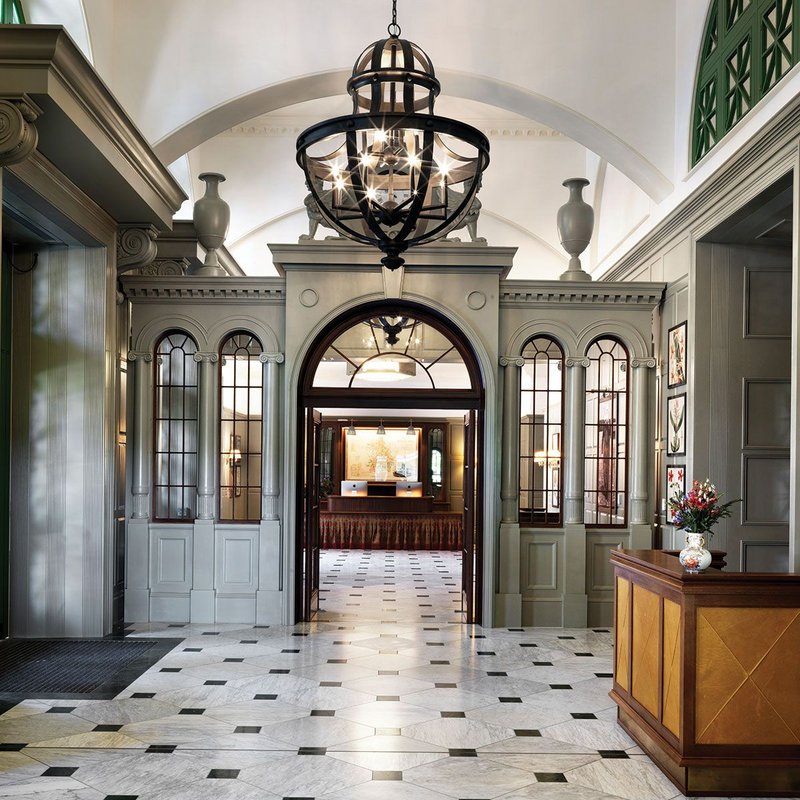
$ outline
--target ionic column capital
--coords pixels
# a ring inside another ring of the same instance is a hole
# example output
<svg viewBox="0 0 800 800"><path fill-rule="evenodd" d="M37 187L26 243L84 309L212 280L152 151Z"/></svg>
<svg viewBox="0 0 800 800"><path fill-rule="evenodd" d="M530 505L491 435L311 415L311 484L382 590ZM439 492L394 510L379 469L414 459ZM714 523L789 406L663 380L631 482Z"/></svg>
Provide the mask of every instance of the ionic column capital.
<svg viewBox="0 0 800 800"><path fill-rule="evenodd" d="M567 357L564 362L566 367L570 368L573 367L579 367L588 368L590 365L590 359L587 357Z"/></svg>
<svg viewBox="0 0 800 800"><path fill-rule="evenodd" d="M640 368L655 368L657 363L655 358L651 357L646 358L635 358L631 360L631 367L635 369Z"/></svg>
<svg viewBox="0 0 800 800"><path fill-rule="evenodd" d="M499 361L500 365L504 367L513 366L520 367L524 366L525 360L522 356L514 356L504 355L499 357Z"/></svg>
<svg viewBox="0 0 800 800"><path fill-rule="evenodd" d="M262 353L258 356L261 363L275 363L279 364L284 363L285 357L283 353Z"/></svg>
<svg viewBox="0 0 800 800"><path fill-rule="evenodd" d="M148 363L153 361L153 357L152 353L145 351L129 351L127 354L127 359L129 362L142 361Z"/></svg>
<svg viewBox="0 0 800 800"><path fill-rule="evenodd" d="M193 354L193 361L200 363L202 362L207 363L215 363L219 361L219 357L218 353L214 352L197 352Z"/></svg>
<svg viewBox="0 0 800 800"><path fill-rule="evenodd" d="M21 96L0 98L0 167L6 166L24 161L35 149L38 141L38 132L34 124L37 118L41 115L42 111L26 94Z"/></svg>
<svg viewBox="0 0 800 800"><path fill-rule="evenodd" d="M143 225L128 225L120 226L117 243L117 274L151 265L157 254L157 248L155 241L158 235L158 230L152 225L147 224Z"/></svg>

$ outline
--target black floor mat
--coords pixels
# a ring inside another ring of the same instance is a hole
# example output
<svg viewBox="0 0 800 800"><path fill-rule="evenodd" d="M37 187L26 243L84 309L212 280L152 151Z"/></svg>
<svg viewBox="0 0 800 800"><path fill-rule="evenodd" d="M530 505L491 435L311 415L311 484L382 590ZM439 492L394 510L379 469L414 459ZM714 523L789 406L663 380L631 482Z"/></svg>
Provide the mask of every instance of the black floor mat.
<svg viewBox="0 0 800 800"><path fill-rule="evenodd" d="M8 639L0 642L0 700L12 701L27 698L80 699L108 699L114 697L181 641L181 639Z"/></svg>

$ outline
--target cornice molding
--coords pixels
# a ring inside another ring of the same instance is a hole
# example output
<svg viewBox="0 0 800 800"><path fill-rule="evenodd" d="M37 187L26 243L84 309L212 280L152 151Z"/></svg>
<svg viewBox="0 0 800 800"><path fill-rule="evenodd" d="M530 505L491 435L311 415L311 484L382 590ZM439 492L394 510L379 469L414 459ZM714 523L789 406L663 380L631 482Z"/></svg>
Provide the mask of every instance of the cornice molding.
<svg viewBox="0 0 800 800"><path fill-rule="evenodd" d="M25 93L33 97L44 108L39 123L41 148L44 141L43 127L49 124L50 115L65 114L80 133L94 143L105 159L117 169L124 165L129 174L138 176L141 182L134 190L151 192L151 198L146 198L162 226L167 228L172 216L187 197L117 100L66 32L62 26L9 26L3 30L3 37L0 43L0 96ZM51 150L58 143L50 141ZM40 99L47 97L47 106Z"/></svg>
<svg viewBox="0 0 800 800"><path fill-rule="evenodd" d="M648 234L602 275L602 279L618 281L635 272L666 243L708 213L739 184L759 166L768 162L785 148L796 149L798 133L800 129L800 95L759 132L746 142L734 156L726 162L651 230ZM733 213L739 206L727 209L726 215Z"/></svg>
<svg viewBox="0 0 800 800"><path fill-rule="evenodd" d="M530 308L557 305L569 307L596 307L612 305L642 307L652 309L660 304L666 284L646 282L627 282L611 283L607 282L525 281L504 280L500 282L500 306Z"/></svg>
<svg viewBox="0 0 800 800"><path fill-rule="evenodd" d="M177 300L234 303L269 303L283 305L286 301L286 289L285 280L281 278L227 277L213 278L200 278L169 276L124 276L121 280L122 290L125 297L134 302L173 302Z"/></svg>

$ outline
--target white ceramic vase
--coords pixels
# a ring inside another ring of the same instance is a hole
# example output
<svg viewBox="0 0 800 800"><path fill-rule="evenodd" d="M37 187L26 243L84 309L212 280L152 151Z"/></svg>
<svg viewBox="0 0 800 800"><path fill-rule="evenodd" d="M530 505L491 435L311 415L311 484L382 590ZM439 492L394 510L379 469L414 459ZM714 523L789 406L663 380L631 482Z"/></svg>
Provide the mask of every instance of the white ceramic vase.
<svg viewBox="0 0 800 800"><path fill-rule="evenodd" d="M686 537L686 547L679 553L679 561L687 572L695 574L704 571L710 566L712 559L711 553L705 547L705 540L702 534L697 532L685 531Z"/></svg>

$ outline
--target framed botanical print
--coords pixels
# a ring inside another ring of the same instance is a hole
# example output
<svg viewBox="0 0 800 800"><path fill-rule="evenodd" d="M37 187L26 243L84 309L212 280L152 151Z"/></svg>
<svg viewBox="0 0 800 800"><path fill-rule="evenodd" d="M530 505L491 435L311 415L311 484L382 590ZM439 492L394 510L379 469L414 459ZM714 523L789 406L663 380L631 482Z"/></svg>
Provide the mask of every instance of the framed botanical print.
<svg viewBox="0 0 800 800"><path fill-rule="evenodd" d="M666 465L666 493L665 497L667 502L677 495L680 496L686 493L686 471L685 464L676 465ZM667 521L673 523L673 513L667 505Z"/></svg>
<svg viewBox="0 0 800 800"><path fill-rule="evenodd" d="M674 388L685 385L687 381L686 354L687 322L685 321L668 330L667 336L668 352L668 388Z"/></svg>
<svg viewBox="0 0 800 800"><path fill-rule="evenodd" d="M686 455L686 392L668 398L667 405L667 430L666 443L668 456Z"/></svg>

